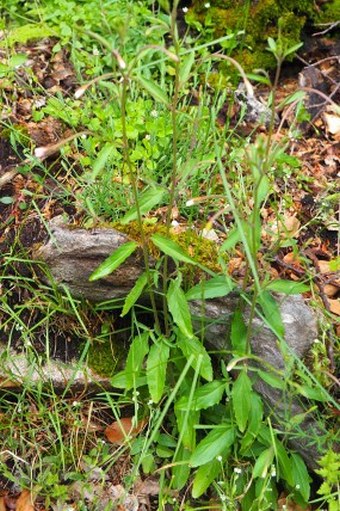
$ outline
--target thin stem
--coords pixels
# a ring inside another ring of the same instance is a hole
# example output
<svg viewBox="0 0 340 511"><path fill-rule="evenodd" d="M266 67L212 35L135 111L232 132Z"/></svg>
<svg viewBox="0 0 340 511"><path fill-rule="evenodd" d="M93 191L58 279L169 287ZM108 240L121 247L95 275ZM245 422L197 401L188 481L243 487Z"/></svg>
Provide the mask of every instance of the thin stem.
<svg viewBox="0 0 340 511"><path fill-rule="evenodd" d="M171 111L172 137L172 168L169 201L166 218L166 233L169 234L171 223L171 215L175 200L175 196L177 180L177 155L178 141L177 118L177 110L179 98L179 87L180 83L179 76L180 67L179 50L180 50L178 38L176 22L177 14L177 7L178 1L175 1L171 13L171 18L170 33L174 46L175 54L178 58L178 61L174 63L175 67L174 90L170 107ZM165 254L163 268L163 307L165 327L165 333L167 337L170 333L169 329L168 310L166 296L168 281L168 256Z"/></svg>
<svg viewBox="0 0 340 511"><path fill-rule="evenodd" d="M121 99L122 138L123 144L123 155L124 161L127 165L134 198L136 207L137 219L141 236L143 256L146 274L147 276L150 299L155 321L156 331L161 332L157 308L154 294L149 261L150 256L143 226L142 217L140 210L138 192L137 181L131 161L129 153L129 143L127 133L126 112L127 90L129 79L128 75L124 73L123 76L123 81Z"/></svg>

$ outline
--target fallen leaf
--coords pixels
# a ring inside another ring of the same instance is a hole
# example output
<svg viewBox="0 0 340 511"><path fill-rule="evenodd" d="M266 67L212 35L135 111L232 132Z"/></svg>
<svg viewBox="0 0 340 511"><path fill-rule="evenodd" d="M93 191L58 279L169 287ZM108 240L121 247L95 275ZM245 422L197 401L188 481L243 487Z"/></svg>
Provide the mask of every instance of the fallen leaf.
<svg viewBox="0 0 340 511"><path fill-rule="evenodd" d="M34 500L32 495L30 491L28 490L23 490L19 496L16 503L16 511L34 511Z"/></svg>
<svg viewBox="0 0 340 511"><path fill-rule="evenodd" d="M332 299L330 299L329 301L328 299L330 311L335 314L339 316L340 316L340 300Z"/></svg>
<svg viewBox="0 0 340 511"><path fill-rule="evenodd" d="M327 284L326 284L323 289L324 292L327 297L331 298L335 296L339 290L339 288L337 285Z"/></svg>
<svg viewBox="0 0 340 511"><path fill-rule="evenodd" d="M133 422L133 417L127 417L114 422L105 429L104 433L107 439L112 443L125 444L126 437L137 436L147 423L145 419L138 422L134 428L132 424Z"/></svg>
<svg viewBox="0 0 340 511"><path fill-rule="evenodd" d="M340 137L340 116L326 113L324 113L324 119L327 126L328 131L337 138L338 137Z"/></svg>
<svg viewBox="0 0 340 511"><path fill-rule="evenodd" d="M6 508L5 501L4 497L0 497L0 511L6 511Z"/></svg>
<svg viewBox="0 0 340 511"><path fill-rule="evenodd" d="M331 268L330 267L330 262L328 261L320 260L319 259L318 264L320 271L320 273L325 274L332 272Z"/></svg>

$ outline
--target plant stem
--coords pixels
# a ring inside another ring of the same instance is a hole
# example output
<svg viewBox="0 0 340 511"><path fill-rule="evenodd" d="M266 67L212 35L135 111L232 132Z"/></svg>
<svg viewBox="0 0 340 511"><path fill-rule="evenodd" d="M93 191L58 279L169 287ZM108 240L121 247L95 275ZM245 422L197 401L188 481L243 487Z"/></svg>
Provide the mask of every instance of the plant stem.
<svg viewBox="0 0 340 511"><path fill-rule="evenodd" d="M126 113L127 91L129 76L124 73L123 76L123 81L121 99L122 138L123 144L123 160L126 164L128 169L136 207L137 216L137 220L141 235L143 256L148 283L149 294L154 317L156 330L160 333L161 332L160 325L151 276L149 260L150 256L147 241L145 235L139 204L137 181L129 153L129 143L127 134Z"/></svg>

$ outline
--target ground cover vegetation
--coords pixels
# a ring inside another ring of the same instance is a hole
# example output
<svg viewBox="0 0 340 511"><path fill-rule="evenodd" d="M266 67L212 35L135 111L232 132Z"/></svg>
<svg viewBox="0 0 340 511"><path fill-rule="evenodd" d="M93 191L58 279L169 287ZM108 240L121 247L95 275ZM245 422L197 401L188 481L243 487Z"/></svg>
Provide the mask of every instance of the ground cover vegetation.
<svg viewBox="0 0 340 511"><path fill-rule="evenodd" d="M336 183L339 135L335 97L323 91L330 109L324 118L313 118L306 106L306 93L288 76L282 87L280 77L286 73L285 62L304 50L301 42L290 43L277 32L265 44L275 71L256 70L233 58L251 44L244 36L248 20L212 37L212 16L206 27L187 2L108 0L70 1L63 0L7 1L1 5L0 74L1 99L0 168L0 244L1 248L0 305L1 368L13 357L13 348L26 356L35 369L57 354L74 361L74 375L60 393L46 380L33 382L29 372L21 381L2 368L0 404L0 509L220 509L224 510L339 509L339 456L333 446L337 436L337 393L339 290L339 195ZM31 256L31 248L42 243L51 219L59 214L74 227L112 226L128 234L131 239L92 272L92 282L112 273L141 245L145 270L125 299L96 303L74 299L67 290L40 279L49 270ZM252 318L261 317L284 348L284 327L274 295L303 293L317 315L319 332L308 359L302 361L287 352L283 371L254 359L250 350ZM191 318L189 301L221 298L237 290L241 298L230 325L230 349L216 353L207 346L200 328ZM268 409L253 385L257 376L282 392L288 408L293 399L298 399L304 411L292 420L277 422L274 409ZM86 361L94 370L109 377L110 385L90 392L71 388L76 372ZM246 102L239 101L235 91L239 81L244 84L245 96L263 95L263 117L250 122ZM316 470L308 469L303 458L288 442L293 437L320 447ZM319 429L309 439L299 425L313 412ZM327 71L334 85L333 57L326 56ZM247 324L242 317L245 308L250 311ZM211 4L196 5L199 12Z"/></svg>

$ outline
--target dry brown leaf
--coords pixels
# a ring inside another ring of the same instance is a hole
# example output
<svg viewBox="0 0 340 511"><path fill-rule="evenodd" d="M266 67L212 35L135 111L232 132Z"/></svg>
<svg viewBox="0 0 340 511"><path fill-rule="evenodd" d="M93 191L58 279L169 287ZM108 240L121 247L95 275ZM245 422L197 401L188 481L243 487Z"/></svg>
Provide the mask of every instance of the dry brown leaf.
<svg viewBox="0 0 340 511"><path fill-rule="evenodd" d="M340 316L340 300L333 299L329 299L331 300L328 300L330 311L335 314L339 316Z"/></svg>
<svg viewBox="0 0 340 511"><path fill-rule="evenodd" d="M32 495L30 491L28 490L23 490L19 496L16 503L16 511L34 511L34 500Z"/></svg>
<svg viewBox="0 0 340 511"><path fill-rule="evenodd" d="M133 418L131 417L127 417L114 422L105 429L104 433L107 439L112 443L124 444L127 437L133 436L137 436L147 423L147 421L143 420L139 421L136 427L132 426Z"/></svg>
<svg viewBox="0 0 340 511"><path fill-rule="evenodd" d="M0 497L0 511L6 511L5 499L4 497Z"/></svg>
<svg viewBox="0 0 340 511"><path fill-rule="evenodd" d="M334 297L337 293L339 289L339 287L335 285L330 284L326 284L323 289L324 292L326 296L330 298Z"/></svg>
<svg viewBox="0 0 340 511"><path fill-rule="evenodd" d="M330 263L329 261L319 260L318 263L319 268L320 272L320 273L324 274L331 273L332 271L330 268Z"/></svg>

